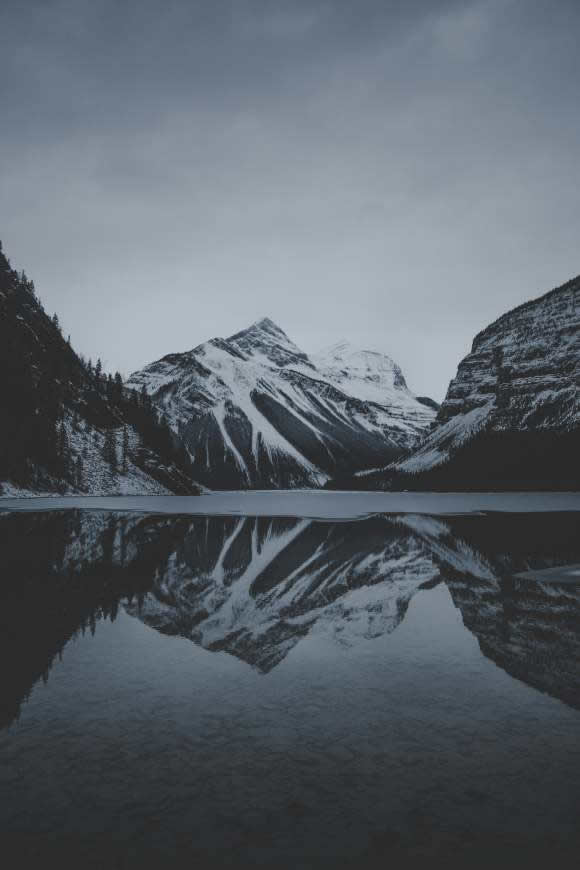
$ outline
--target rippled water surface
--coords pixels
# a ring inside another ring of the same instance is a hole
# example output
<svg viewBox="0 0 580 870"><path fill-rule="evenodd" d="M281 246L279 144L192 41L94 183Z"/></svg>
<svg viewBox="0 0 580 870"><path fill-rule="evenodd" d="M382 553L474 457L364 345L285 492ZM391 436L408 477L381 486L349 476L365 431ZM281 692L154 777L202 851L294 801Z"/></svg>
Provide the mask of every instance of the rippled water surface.
<svg viewBox="0 0 580 870"><path fill-rule="evenodd" d="M446 516L395 514L338 522L294 518L177 516L78 510L0 513L0 654L0 826L3 841L37 866L55 858L84 866L156 866L383 867L435 859L516 866L542 855L557 861L577 856L580 795L580 515L572 512Z"/></svg>

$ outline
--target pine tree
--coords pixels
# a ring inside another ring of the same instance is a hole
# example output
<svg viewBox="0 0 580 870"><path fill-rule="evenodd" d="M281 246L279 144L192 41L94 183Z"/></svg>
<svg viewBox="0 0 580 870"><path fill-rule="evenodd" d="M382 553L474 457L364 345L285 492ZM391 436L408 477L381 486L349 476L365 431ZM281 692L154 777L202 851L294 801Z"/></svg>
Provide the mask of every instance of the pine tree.
<svg viewBox="0 0 580 870"><path fill-rule="evenodd" d="M143 466L146 461L147 453L142 432L137 432L137 443L136 450L134 447L134 462L139 466Z"/></svg>
<svg viewBox="0 0 580 870"><path fill-rule="evenodd" d="M68 440L65 426L62 420L59 427L58 438L58 452L60 457L63 458L65 457L68 449Z"/></svg>
<svg viewBox="0 0 580 870"><path fill-rule="evenodd" d="M112 380L110 372L108 375L104 374L103 378L104 390L108 400L111 400L112 396Z"/></svg>
<svg viewBox="0 0 580 870"><path fill-rule="evenodd" d="M150 406L151 402L149 395L146 388L145 384L143 384L140 395L141 403L143 407L147 408Z"/></svg>
<svg viewBox="0 0 580 870"><path fill-rule="evenodd" d="M61 420L58 432L57 453L58 451L58 474L62 477L69 477L70 459L70 453L68 437L65 425L63 420Z"/></svg>
<svg viewBox="0 0 580 870"><path fill-rule="evenodd" d="M105 436L103 446L103 457L108 464L112 472L116 472L117 464L116 441L114 429L107 429L105 432Z"/></svg>
<svg viewBox="0 0 580 870"><path fill-rule="evenodd" d="M98 358L95 367L95 376L97 380L99 383L102 375L102 363L100 358Z"/></svg>
<svg viewBox="0 0 580 870"><path fill-rule="evenodd" d="M122 454L122 470L125 475L128 470L129 446L129 435L127 426L125 424L123 431Z"/></svg>
<svg viewBox="0 0 580 870"><path fill-rule="evenodd" d="M52 323L60 333L61 329L59 319L57 314L55 313L54 312L52 319Z"/></svg>
<svg viewBox="0 0 580 870"><path fill-rule="evenodd" d="M82 460L80 456L78 456L76 461L75 468L75 482L78 489L83 489L83 465Z"/></svg>
<svg viewBox="0 0 580 870"><path fill-rule="evenodd" d="M123 382L121 374L117 371L114 376L115 390L115 401L121 403L123 399Z"/></svg>

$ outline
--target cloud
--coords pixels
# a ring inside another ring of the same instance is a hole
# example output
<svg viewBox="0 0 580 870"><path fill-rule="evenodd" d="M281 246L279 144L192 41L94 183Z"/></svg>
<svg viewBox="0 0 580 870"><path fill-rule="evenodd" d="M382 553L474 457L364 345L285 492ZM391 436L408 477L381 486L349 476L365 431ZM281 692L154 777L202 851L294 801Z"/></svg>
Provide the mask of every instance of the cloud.
<svg viewBox="0 0 580 870"><path fill-rule="evenodd" d="M475 332L506 309L577 273L579 120L576 107L579 72L575 43L580 17L577 4L483 0L476 2L339 2L335 0L212 2L8 2L0 42L3 125L0 195L6 207L2 237L11 259L33 276L49 308L57 310L77 347L127 372L164 353L190 347L215 334L228 334L267 313L310 351L345 336L382 345L401 363L414 389L440 397Z"/></svg>

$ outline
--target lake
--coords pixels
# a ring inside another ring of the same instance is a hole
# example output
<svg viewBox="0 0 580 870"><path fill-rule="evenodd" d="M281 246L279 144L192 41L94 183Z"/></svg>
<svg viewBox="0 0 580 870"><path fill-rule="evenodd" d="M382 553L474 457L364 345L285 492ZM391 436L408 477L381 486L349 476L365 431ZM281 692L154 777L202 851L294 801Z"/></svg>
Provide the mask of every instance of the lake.
<svg viewBox="0 0 580 870"><path fill-rule="evenodd" d="M578 855L580 790L580 507L577 496L442 497L407 494L369 504L328 493L319 499L226 494L209 509L197 500L2 500L0 515L1 576L0 602L0 829L4 847L19 849L20 865L57 862L86 867L168 866L298 868L416 866L433 859L459 866L523 866L535 858L565 862Z"/></svg>

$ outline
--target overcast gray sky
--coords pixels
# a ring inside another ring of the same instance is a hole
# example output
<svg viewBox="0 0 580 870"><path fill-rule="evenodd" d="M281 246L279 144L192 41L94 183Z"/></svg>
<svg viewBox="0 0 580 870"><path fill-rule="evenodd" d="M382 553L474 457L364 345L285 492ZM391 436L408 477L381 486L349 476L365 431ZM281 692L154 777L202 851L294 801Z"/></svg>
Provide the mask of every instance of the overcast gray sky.
<svg viewBox="0 0 580 870"><path fill-rule="evenodd" d="M166 353L189 349L209 337L233 333L262 316L270 316L308 353L343 338L381 346L401 364L412 390L441 399L475 333L504 311L580 273L580 2L574 0L165 0L0 0L0 158L1 238L13 264L33 277L48 312L56 310L77 349L127 373Z"/></svg>

